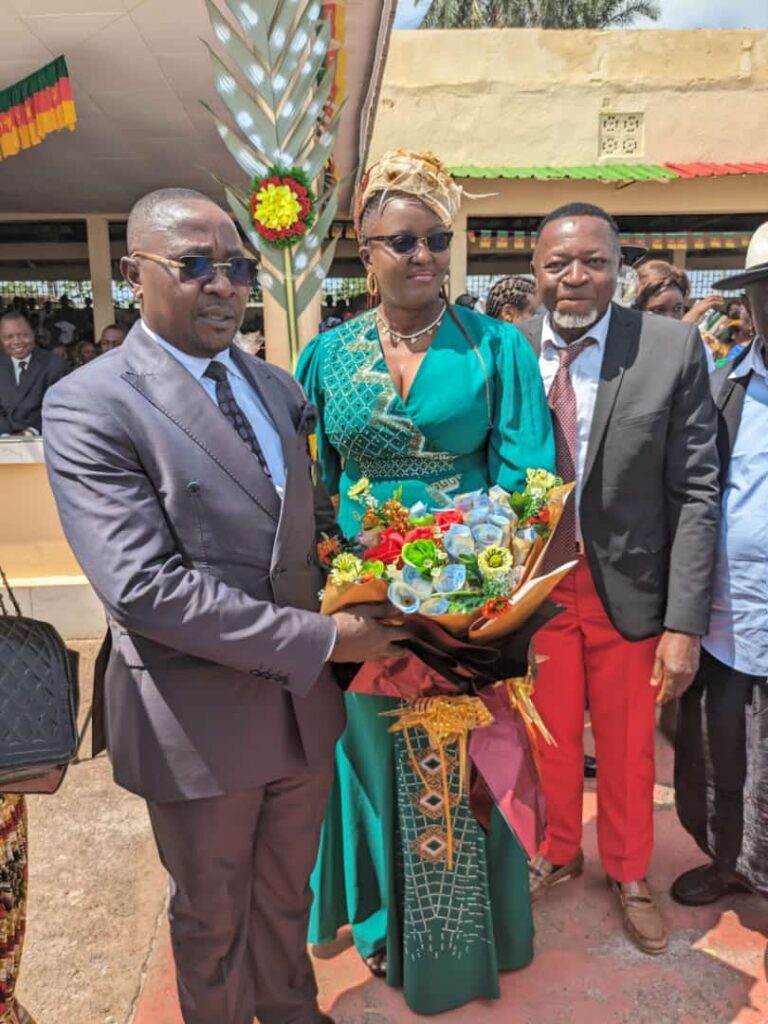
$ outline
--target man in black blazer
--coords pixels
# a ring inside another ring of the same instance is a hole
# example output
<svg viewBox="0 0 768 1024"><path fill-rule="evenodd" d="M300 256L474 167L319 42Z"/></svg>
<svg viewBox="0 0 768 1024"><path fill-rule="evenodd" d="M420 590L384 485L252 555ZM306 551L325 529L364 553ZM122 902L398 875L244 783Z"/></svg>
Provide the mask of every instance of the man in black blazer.
<svg viewBox="0 0 768 1024"><path fill-rule="evenodd" d="M730 893L756 891L768 896L768 613L768 323L768 221L752 235L744 272L717 282L715 287L731 290L745 287L757 335L746 352L716 369L709 380L717 407L722 495L720 535L716 560L709 632L703 640L700 671L680 702L675 757L676 806L682 823L708 857L708 862L682 873L671 886L672 898L685 905L707 905Z"/></svg>
<svg viewBox="0 0 768 1024"><path fill-rule="evenodd" d="M548 316L519 325L536 349L555 426L558 473L576 483L575 496L554 540L556 562L577 558L577 566L553 594L566 610L537 636L536 652L548 658L540 667L535 700L558 745L542 747L542 776L549 821L544 845L530 866L533 897L582 872L583 714L588 699L598 761L598 840L602 862L618 898L626 930L637 946L647 953L661 953L668 945L665 924L644 880L653 844L653 805L655 700L671 700L688 687L698 666L700 636L706 633L719 504L714 405L709 392L704 351L696 326L619 307L612 303L621 258L616 223L602 209L586 204L573 204L555 211L542 221L534 257L537 287Z"/></svg>
<svg viewBox="0 0 768 1024"><path fill-rule="evenodd" d="M36 346L32 329L26 317L22 313L10 312L0 318L0 344L5 355L0 355L0 435L40 434L42 429L41 415L44 396L48 388L66 374L67 366L59 357Z"/></svg>

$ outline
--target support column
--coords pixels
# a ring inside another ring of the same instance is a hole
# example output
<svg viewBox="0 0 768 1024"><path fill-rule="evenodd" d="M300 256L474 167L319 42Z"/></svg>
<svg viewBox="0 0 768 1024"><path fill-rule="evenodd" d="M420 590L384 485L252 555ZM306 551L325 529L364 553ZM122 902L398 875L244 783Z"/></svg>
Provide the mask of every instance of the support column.
<svg viewBox="0 0 768 1024"><path fill-rule="evenodd" d="M111 255L108 218L101 216L86 216L89 268L93 294L93 308L95 340L99 338L104 328L114 321L114 305L112 293L112 280Z"/></svg>
<svg viewBox="0 0 768 1024"><path fill-rule="evenodd" d="M466 291L466 282L468 263L467 216L466 211L460 211L453 226L454 237L451 245L450 280L450 297L453 302L458 296Z"/></svg>
<svg viewBox="0 0 768 1024"><path fill-rule="evenodd" d="M681 249L676 249L672 251L672 262L675 267L681 270L685 270L687 263L687 250Z"/></svg>

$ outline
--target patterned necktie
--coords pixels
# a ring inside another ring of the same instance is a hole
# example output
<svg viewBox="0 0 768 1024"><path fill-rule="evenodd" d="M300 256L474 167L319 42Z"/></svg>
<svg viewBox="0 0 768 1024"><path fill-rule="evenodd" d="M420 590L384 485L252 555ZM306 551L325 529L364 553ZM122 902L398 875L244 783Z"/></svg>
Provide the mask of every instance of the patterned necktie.
<svg viewBox="0 0 768 1024"><path fill-rule="evenodd" d="M596 344L596 339L587 337L562 348L558 346L559 366L548 395L548 404L551 411L556 449L556 473L567 483L576 480L577 420L577 405L575 392L570 375L570 366L586 347ZM576 497L574 492L570 496L552 543L547 553L545 569L549 571L566 562L573 560L576 554Z"/></svg>
<svg viewBox="0 0 768 1024"><path fill-rule="evenodd" d="M220 410L230 422L239 436L258 459L264 473L271 479L271 473L261 447L249 421L236 401L228 377L226 368L221 362L212 361L204 372L204 376L214 381L216 390L216 400Z"/></svg>
<svg viewBox="0 0 768 1024"><path fill-rule="evenodd" d="M19 366L18 385L20 386L25 377L25 376L28 371L28 361L20 361Z"/></svg>

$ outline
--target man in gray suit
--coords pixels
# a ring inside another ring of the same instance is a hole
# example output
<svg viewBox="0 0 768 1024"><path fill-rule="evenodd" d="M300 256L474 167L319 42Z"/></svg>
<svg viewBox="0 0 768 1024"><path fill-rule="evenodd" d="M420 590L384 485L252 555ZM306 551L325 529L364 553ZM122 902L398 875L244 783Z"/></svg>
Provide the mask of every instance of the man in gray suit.
<svg viewBox="0 0 768 1024"><path fill-rule="evenodd" d="M644 953L661 953L667 946L666 928L645 881L653 845L654 697L666 702L689 687L698 665L700 637L706 634L719 511L716 415L709 389L704 351L696 326L612 305L621 258L617 225L605 211L585 203L554 210L541 224L534 259L537 287L548 316L519 325L536 349L553 419L558 472L577 486L553 542L552 562L577 558L577 567L552 594L566 610L536 637L537 654L546 656L537 682L536 703L558 744L541 749L543 787L549 811L545 843L531 865L531 888L534 898L581 872L583 716L587 698L598 761L598 842L602 862L617 897L627 933Z"/></svg>
<svg viewBox="0 0 768 1024"><path fill-rule="evenodd" d="M317 612L322 576L315 559L316 534L334 522L329 501L315 481L311 440L316 413L292 377L232 347L255 276L255 262L245 258L232 220L205 196L186 190L162 190L139 201L131 212L123 270L143 314L124 343L49 391L44 410L48 470L66 536L107 611L112 645L105 668L104 720L116 782L146 798L160 856L171 877L170 919L181 1006L186 1024L279 1024L313 1024L330 1019L320 1014L305 938L310 901L309 881L333 770L333 748L343 726L342 700L327 662L388 657L402 631L379 624L386 608L367 609L327 618Z"/></svg>

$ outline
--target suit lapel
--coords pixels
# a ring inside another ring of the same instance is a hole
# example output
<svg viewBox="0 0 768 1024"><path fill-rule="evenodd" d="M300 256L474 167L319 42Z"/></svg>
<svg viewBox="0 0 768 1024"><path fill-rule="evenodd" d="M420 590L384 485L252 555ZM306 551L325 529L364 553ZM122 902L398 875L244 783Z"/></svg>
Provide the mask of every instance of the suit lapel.
<svg viewBox="0 0 768 1024"><path fill-rule="evenodd" d="M618 394L626 367L634 358L639 342L642 319L639 314L632 315L614 303L603 357L587 452L583 481L585 485L594 466L597 454L608 425Z"/></svg>
<svg viewBox="0 0 768 1024"><path fill-rule="evenodd" d="M716 404L719 411L718 450L720 458L720 477L721 489L726 486L729 464L742 414L747 388L752 373L746 373L736 379L730 376L735 364L727 368L728 374L715 398Z"/></svg>
<svg viewBox="0 0 768 1024"><path fill-rule="evenodd" d="M274 487L259 465L258 459L250 453L229 422L199 384L181 364L145 333L139 324L133 328L125 342L127 369L122 375L129 384L191 439L276 523L280 514L280 502Z"/></svg>
<svg viewBox="0 0 768 1024"><path fill-rule="evenodd" d="M234 346L231 351L234 360L246 376L266 409L280 437L287 478L292 467L294 444L296 429L291 419L282 389L271 372L268 365L255 357L247 358Z"/></svg>
<svg viewBox="0 0 768 1024"><path fill-rule="evenodd" d="M19 403L31 390L33 386L43 372L45 360L34 348L29 358L27 370L23 378L16 387L16 402ZM14 368L12 364L12 373L14 373Z"/></svg>

